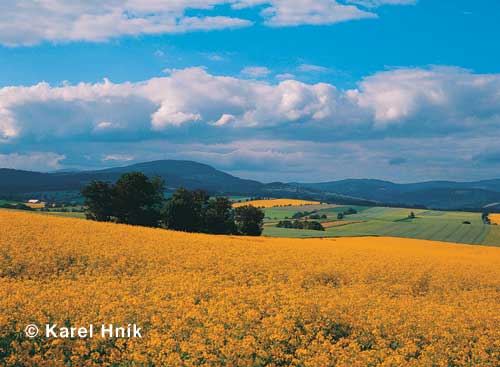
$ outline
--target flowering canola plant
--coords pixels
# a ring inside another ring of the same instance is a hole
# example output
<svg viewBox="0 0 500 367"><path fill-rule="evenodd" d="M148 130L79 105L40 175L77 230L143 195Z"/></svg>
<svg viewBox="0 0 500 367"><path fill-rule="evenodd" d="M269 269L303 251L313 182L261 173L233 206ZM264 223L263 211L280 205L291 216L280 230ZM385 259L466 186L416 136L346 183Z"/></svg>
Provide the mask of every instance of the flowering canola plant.
<svg viewBox="0 0 500 367"><path fill-rule="evenodd" d="M238 207L250 205L260 208L270 208L275 207L292 206L315 205L321 204L320 202L314 201L301 200L293 199L270 199L268 200L256 200L244 202L236 203L233 204L233 207L237 208Z"/></svg>
<svg viewBox="0 0 500 367"><path fill-rule="evenodd" d="M489 217L492 224L495 224L500 225L500 214L489 214Z"/></svg>
<svg viewBox="0 0 500 367"><path fill-rule="evenodd" d="M297 239L254 238L192 234L0 210L0 358L3 366L295 366L307 367L338 366L498 366L500 362L500 249L395 238ZM25 325L47 323L70 326L106 323L140 325L143 338L131 339L74 338L68 339L37 337L30 339L23 334Z"/></svg>
<svg viewBox="0 0 500 367"><path fill-rule="evenodd" d="M42 203L25 203L23 204L33 209L42 209L46 207L46 203L44 202L40 202Z"/></svg>

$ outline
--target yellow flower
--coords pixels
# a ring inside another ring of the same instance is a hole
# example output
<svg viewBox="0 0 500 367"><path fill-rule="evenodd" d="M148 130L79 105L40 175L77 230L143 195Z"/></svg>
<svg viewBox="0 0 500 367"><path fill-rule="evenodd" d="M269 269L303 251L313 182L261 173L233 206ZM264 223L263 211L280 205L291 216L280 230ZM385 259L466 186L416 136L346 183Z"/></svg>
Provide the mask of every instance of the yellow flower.
<svg viewBox="0 0 500 367"><path fill-rule="evenodd" d="M192 234L0 210L0 355L5 366L281 366L449 366L496 366L500 358L500 315L498 311L500 284L500 249L394 238L292 239L236 237ZM45 325L47 323L76 326L108 324L121 325L136 324L143 329L143 339L58 339L39 337L32 339L22 336L27 324Z"/></svg>

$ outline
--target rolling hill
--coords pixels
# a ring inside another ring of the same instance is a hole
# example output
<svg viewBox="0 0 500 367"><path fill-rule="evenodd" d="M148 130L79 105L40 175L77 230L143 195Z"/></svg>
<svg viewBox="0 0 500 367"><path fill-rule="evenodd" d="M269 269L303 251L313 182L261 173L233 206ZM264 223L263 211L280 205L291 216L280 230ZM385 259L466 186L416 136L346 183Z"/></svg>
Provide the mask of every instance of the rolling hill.
<svg viewBox="0 0 500 367"><path fill-rule="evenodd" d="M183 186L189 189L202 189L212 192L233 194L258 192L265 185L256 181L241 179L218 170L208 165L190 161L163 160L101 170L91 171L44 173L7 169L0 169L0 194L18 194L34 192L67 191L77 191L84 185L93 180L114 181L125 172L139 171L149 176L160 176L166 181L168 189Z"/></svg>
<svg viewBox="0 0 500 367"><path fill-rule="evenodd" d="M399 184L387 181L364 179L350 179L346 180L318 183L294 184L301 187L321 191L327 193L331 192L387 204L400 204L406 206L419 206L438 209L459 210L476 210L487 206L496 207L500 201L500 180L489 180L473 182L431 181L419 183Z"/></svg>
<svg viewBox="0 0 500 367"><path fill-rule="evenodd" d="M90 171L62 171L50 173L33 172L11 169L0 169L0 198L19 199L25 199L32 195L42 197L47 200L74 200L79 197L79 190L90 181L97 180L112 182L116 181L123 173L137 171L141 172L149 176L159 176L164 179L168 190L172 191L181 186L191 190L202 189L212 194L236 195L265 196L335 202L345 204L370 205L375 204L370 201L332 193L325 194L320 190L298 187L279 182L266 184L252 180L242 179L216 169L208 165L192 161L178 160L161 160L107 169Z"/></svg>
<svg viewBox="0 0 500 367"><path fill-rule="evenodd" d="M58 365L80 366L329 366L334 361L336 366L452 366L498 366L500 331L498 327L498 288L500 281L500 249L397 238L286 239L204 235L0 210L0 304L1 314L0 351L4 366L55 366L54 360L72 362ZM75 326L95 325L97 335L100 325L112 323L120 327L133 323L142 328L144 338L87 338L83 340L42 337L28 339L23 331L30 323Z"/></svg>
<svg viewBox="0 0 500 367"><path fill-rule="evenodd" d="M355 179L318 183L287 183L275 182L266 184L253 180L239 178L202 163L183 160L162 160L119 167L89 171L65 171L45 173L8 169L0 169L0 198L24 198L35 193L50 200L57 193L72 193L72 198L77 197L81 187L93 180L99 180L112 182L125 172L139 171L149 176L160 176L166 181L168 190L173 190L181 186L191 189L202 189L214 194L257 196L311 200L350 205L424 207L435 209L454 210L480 210L486 206L491 212L500 209L500 180L489 180L474 182L431 181L422 183L398 184L387 181L364 179Z"/></svg>

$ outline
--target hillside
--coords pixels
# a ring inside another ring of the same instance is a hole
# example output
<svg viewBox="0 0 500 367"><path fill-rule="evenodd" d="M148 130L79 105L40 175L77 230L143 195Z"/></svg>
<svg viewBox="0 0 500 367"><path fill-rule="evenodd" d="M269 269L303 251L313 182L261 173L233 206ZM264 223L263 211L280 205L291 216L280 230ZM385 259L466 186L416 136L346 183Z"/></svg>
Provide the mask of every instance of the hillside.
<svg viewBox="0 0 500 367"><path fill-rule="evenodd" d="M3 313L0 319L0 354L6 366L50 366L55 359L79 366L121 365L120 361L128 360L128 365L210 366L289 365L322 366L334 361L338 365L495 365L500 354L498 321L498 288L500 284L500 249L388 238L363 238L308 240L209 236L45 216L0 210L0 304ZM29 340L23 333L24 325L52 323L75 326L98 325L111 322L115 325L137 324L142 330L144 338L127 341L101 338L69 340L41 337Z"/></svg>
<svg viewBox="0 0 500 367"><path fill-rule="evenodd" d="M175 188L183 186L189 189L203 189L211 192L232 193L238 194L243 193L248 194L258 192L264 185L256 181L241 179L218 170L208 165L190 161L163 160L108 169L92 171L41 173L7 169L0 169L0 194L19 194L32 192L59 191L78 191L84 185L92 180L115 181L122 174L127 172L138 171L150 176L160 176L165 180L169 188Z"/></svg>
<svg viewBox="0 0 500 367"><path fill-rule="evenodd" d="M41 196L50 200L61 197L74 199L84 185L93 180L98 180L114 182L124 173L138 171L150 176L159 176L165 179L168 190L174 190L182 186L191 190L202 189L212 194L266 196L335 202L348 204L369 205L374 203L368 200L359 199L333 193L326 194L318 190L306 188L299 188L282 183L275 183L265 184L252 180L242 179L216 169L208 165L192 161L172 160L161 160L120 167L91 171L62 172L44 173L7 169L0 169L0 198L27 198L31 195Z"/></svg>
<svg viewBox="0 0 500 367"><path fill-rule="evenodd" d="M48 199L58 195L62 192L69 192L72 198L77 197L81 187L93 180L114 181L124 172L139 171L149 176L158 175L166 181L169 190L173 190L181 186L191 189L202 189L214 194L257 196L298 199L350 205L364 205L368 206L383 205L409 207L422 207L447 210L480 210L485 207L492 211L500 211L500 180L489 180L474 182L435 181L407 184L399 184L378 180L358 180L354 179L319 183L287 183L275 182L266 184L253 180L242 179L216 169L208 165L191 161L173 160L163 160L101 170L87 171L43 173L0 168L0 198L26 198L33 193Z"/></svg>
<svg viewBox="0 0 500 367"><path fill-rule="evenodd" d="M406 184L398 184L386 181L363 179L346 180L318 183L306 183L294 184L305 188L346 195L387 204L400 204L404 206L421 206L430 208L452 210L476 210L500 202L500 180L492 180L473 182L434 181Z"/></svg>

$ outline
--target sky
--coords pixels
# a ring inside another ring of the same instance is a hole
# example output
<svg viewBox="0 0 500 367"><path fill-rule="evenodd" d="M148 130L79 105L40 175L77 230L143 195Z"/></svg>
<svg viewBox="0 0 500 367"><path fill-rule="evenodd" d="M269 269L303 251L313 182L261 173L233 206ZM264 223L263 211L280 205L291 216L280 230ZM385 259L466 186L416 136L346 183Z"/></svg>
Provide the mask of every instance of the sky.
<svg viewBox="0 0 500 367"><path fill-rule="evenodd" d="M496 0L463 1L407 0L123 0L9 0L0 3L0 167L41 171L97 169L159 159L185 159L206 163L238 176L267 182L280 181L318 182L348 178L372 178L403 182L434 180L472 181L500 177L500 2Z"/></svg>

